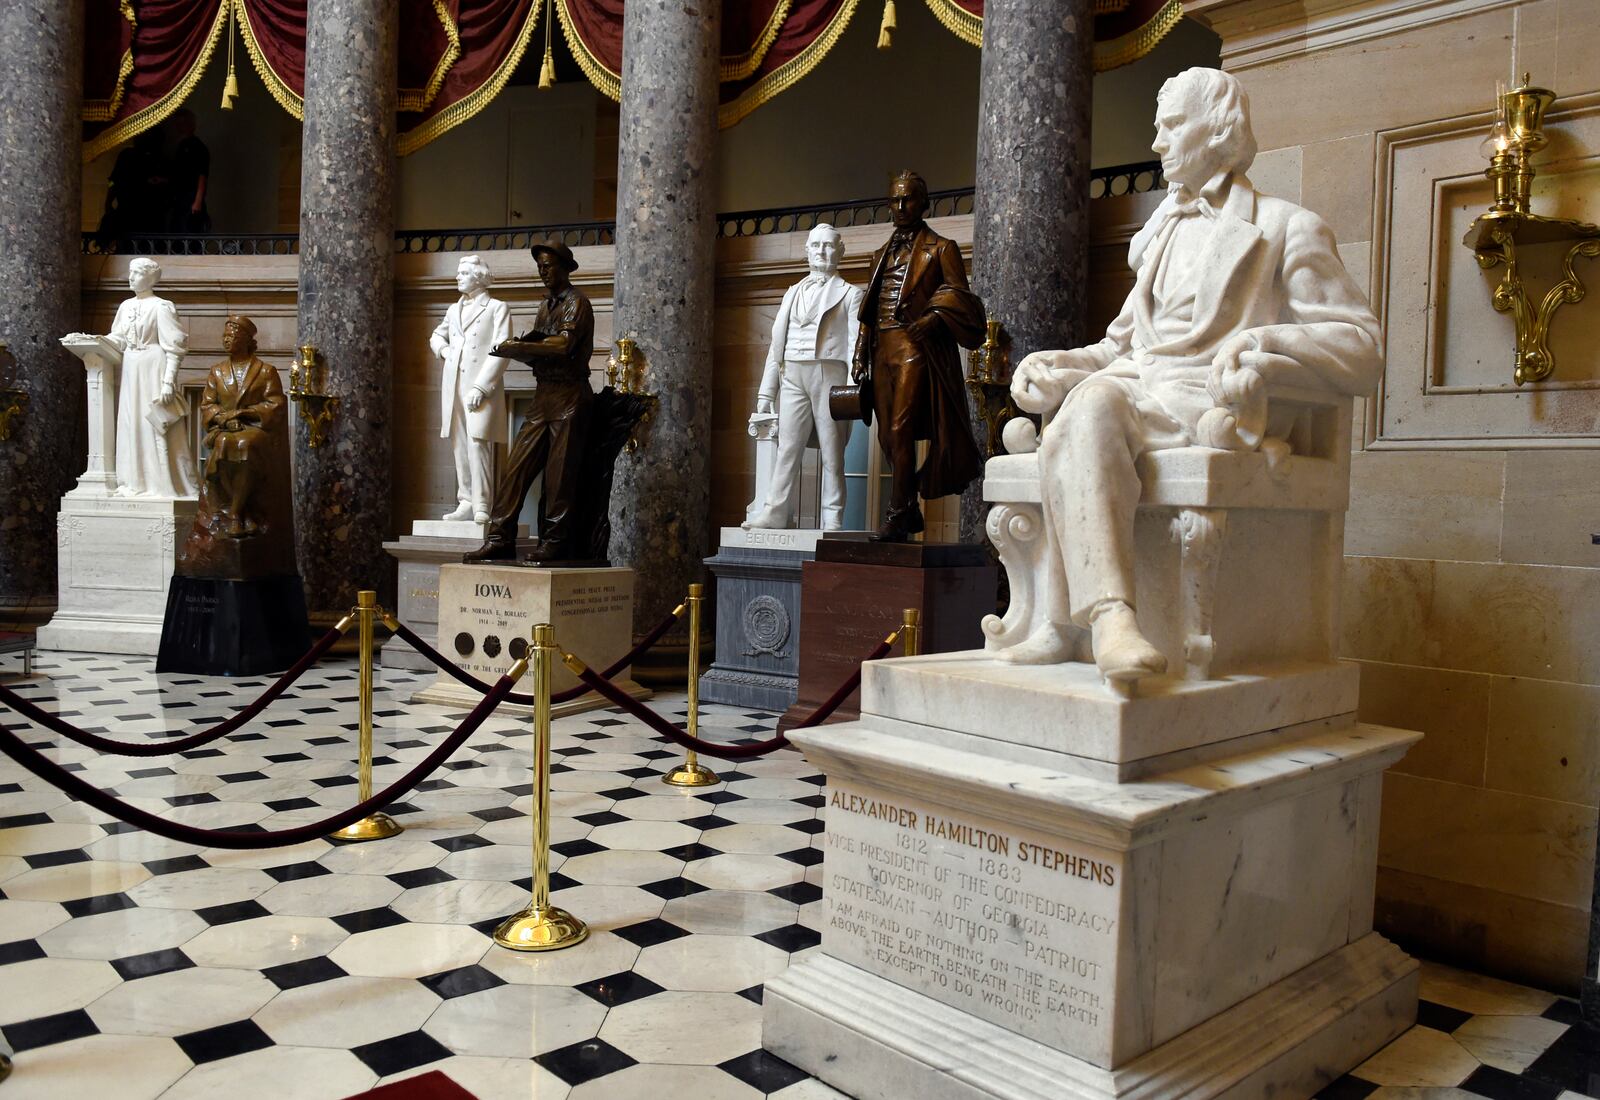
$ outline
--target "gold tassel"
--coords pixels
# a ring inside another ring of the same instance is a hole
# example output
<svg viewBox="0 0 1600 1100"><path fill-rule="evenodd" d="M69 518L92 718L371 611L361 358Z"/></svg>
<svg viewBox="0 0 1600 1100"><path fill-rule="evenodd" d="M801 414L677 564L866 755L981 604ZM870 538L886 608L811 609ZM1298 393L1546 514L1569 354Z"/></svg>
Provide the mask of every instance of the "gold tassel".
<svg viewBox="0 0 1600 1100"><path fill-rule="evenodd" d="M551 47L547 44L540 73L538 85L540 90L547 90L553 87L556 81L553 53Z"/></svg>
<svg viewBox="0 0 1600 1100"><path fill-rule="evenodd" d="M234 59L234 30L235 10L230 0L229 4L228 37L228 67L221 102L221 110L233 110L234 100L239 96L239 88L235 72Z"/></svg>
<svg viewBox="0 0 1600 1100"><path fill-rule="evenodd" d="M553 22L555 18L554 10L554 0L549 0L545 16L546 27L544 55L539 77L538 88L542 90L547 90L555 86L556 81L552 42Z"/></svg>
<svg viewBox="0 0 1600 1100"><path fill-rule="evenodd" d="M877 50L888 50L892 44L892 34L897 28L895 0L886 0L877 43Z"/></svg>

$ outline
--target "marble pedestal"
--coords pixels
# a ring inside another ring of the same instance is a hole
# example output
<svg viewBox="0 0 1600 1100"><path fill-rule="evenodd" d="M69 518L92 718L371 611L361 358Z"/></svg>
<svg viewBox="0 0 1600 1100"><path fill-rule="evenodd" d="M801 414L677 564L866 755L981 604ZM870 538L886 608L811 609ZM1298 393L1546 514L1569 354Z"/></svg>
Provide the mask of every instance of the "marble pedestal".
<svg viewBox="0 0 1600 1100"><path fill-rule="evenodd" d="M484 539L484 526L470 521L436 521L413 521L411 534L383 544L384 548L398 563L398 604L396 615L399 620L437 648L439 568L443 564L460 562L463 554L478 548ZM433 667L429 661L401 639L391 636L380 648L379 663L384 667L426 670ZM519 539L527 534L526 526L519 526Z"/></svg>
<svg viewBox="0 0 1600 1100"><path fill-rule="evenodd" d="M592 669L603 670L631 648L635 572L621 567L588 568L584 567L550 568L495 564L471 565L456 563L439 565L437 649L464 670L491 684L525 653L533 625L550 622L558 645L583 659ZM468 709L483 697L441 671L433 684L412 696L412 701ZM555 717L608 705L598 696L590 692L551 708ZM552 693L569 689L579 682L559 659L553 668ZM623 670L612 681L636 699L648 698L651 693ZM528 713L533 708L504 703L501 712ZM531 692L532 679L525 677L516 690Z"/></svg>
<svg viewBox="0 0 1600 1100"><path fill-rule="evenodd" d="M81 485L62 497L58 521L58 611L38 632L39 649L150 655L158 653L170 582L175 568L177 553L193 522L198 501L188 498L118 497L101 485Z"/></svg>
<svg viewBox="0 0 1600 1100"><path fill-rule="evenodd" d="M774 529L722 527L718 553L705 561L716 581L716 660L699 682L702 701L780 712L794 704L798 689L802 564L815 558L815 547L825 533L819 529ZM765 505L764 495L751 508Z"/></svg>
<svg viewBox="0 0 1600 1100"><path fill-rule="evenodd" d="M1119 778L1116 763L1085 754L1134 745L1143 700L1106 699L1129 711L1109 714L1086 690L1060 690L1046 710L1035 697L1030 719L998 705L1010 689L971 679L981 653L869 664L860 722L796 731L791 738L827 776L822 949L765 986L763 1046L859 1100L911 1096L934 1098L1308 1097L1411 1025L1416 1011L1417 964L1371 930L1382 774L1420 735L1356 722L1351 713L1328 713L1303 694L1294 722L1233 738L1186 737L1184 714L1169 712L1151 726L1175 727L1142 778ZM965 706L935 710L936 701L960 696ZM911 700L930 704L913 722Z"/></svg>

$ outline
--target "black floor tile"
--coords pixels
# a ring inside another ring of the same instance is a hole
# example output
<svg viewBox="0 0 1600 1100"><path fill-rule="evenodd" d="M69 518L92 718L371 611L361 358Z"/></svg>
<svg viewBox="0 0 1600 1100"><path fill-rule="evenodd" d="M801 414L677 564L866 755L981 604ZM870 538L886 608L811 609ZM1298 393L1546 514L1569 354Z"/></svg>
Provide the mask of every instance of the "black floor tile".
<svg viewBox="0 0 1600 1100"><path fill-rule="evenodd" d="M261 973L282 991L331 980L346 976L346 972L325 956L317 956L286 964L265 968Z"/></svg>
<svg viewBox="0 0 1600 1100"><path fill-rule="evenodd" d="M1562 1090L1559 1086L1543 1083L1528 1076L1515 1074L1489 1066L1481 1066L1458 1087L1468 1092L1498 1100L1555 1100Z"/></svg>
<svg viewBox="0 0 1600 1100"><path fill-rule="evenodd" d="M635 1064L635 1060L603 1040L595 1038L570 1045L535 1057L535 1061L565 1082L575 1086L627 1068Z"/></svg>
<svg viewBox="0 0 1600 1100"><path fill-rule="evenodd" d="M612 1007L624 1004L663 992L663 987L631 971L625 971L578 985L576 989L602 1004Z"/></svg>
<svg viewBox="0 0 1600 1100"><path fill-rule="evenodd" d="M417 1031L352 1048L351 1052L372 1070L381 1077L401 1072L450 1057L452 1052L425 1032Z"/></svg>
<svg viewBox="0 0 1600 1100"><path fill-rule="evenodd" d="M80 1009L6 1025L0 1029L14 1052L19 1053L45 1046L98 1034L99 1030L84 1010Z"/></svg>
<svg viewBox="0 0 1600 1100"><path fill-rule="evenodd" d="M270 1037L252 1020L242 1020L175 1037L176 1044L198 1065L211 1062L275 1045Z"/></svg>
<svg viewBox="0 0 1600 1100"><path fill-rule="evenodd" d="M420 982L441 998L447 1000L504 985L505 981L490 971L478 965L471 965L420 978Z"/></svg>
<svg viewBox="0 0 1600 1100"><path fill-rule="evenodd" d="M771 1093L787 1087L809 1077L806 1072L760 1048L747 1054L720 1064L719 1068L760 1092Z"/></svg>
<svg viewBox="0 0 1600 1100"><path fill-rule="evenodd" d="M114 960L110 964L126 982L193 967L193 961L179 949L164 949Z"/></svg>

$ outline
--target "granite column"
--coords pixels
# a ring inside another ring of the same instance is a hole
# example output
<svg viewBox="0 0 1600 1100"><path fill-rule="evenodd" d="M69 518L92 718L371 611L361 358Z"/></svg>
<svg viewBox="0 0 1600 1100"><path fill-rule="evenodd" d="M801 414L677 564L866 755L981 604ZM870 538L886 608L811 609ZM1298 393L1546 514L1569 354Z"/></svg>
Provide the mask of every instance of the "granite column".
<svg viewBox="0 0 1600 1100"><path fill-rule="evenodd" d="M0 337L17 360L15 386L26 392L27 402L0 448L0 620L41 618L56 593L56 517L60 500L81 471L85 388L83 365L59 346L59 337L80 328L81 77L84 28L83 5L52 0L10 0L0 5L0 42L6 43L6 77L0 81Z"/></svg>
<svg viewBox="0 0 1600 1100"><path fill-rule="evenodd" d="M1093 83L1093 0L988 0L984 14L974 216L973 282L991 317L1002 322L1012 341L1012 365L1032 351L1082 345L1087 298L1090 148ZM961 541L982 542L984 513L979 480L962 496ZM987 430L974 418L974 428L981 446Z"/></svg>
<svg viewBox="0 0 1600 1100"><path fill-rule="evenodd" d="M718 3L686 4L676 0L629 0L624 9L618 176L614 333L634 336L646 362L646 385L660 400L637 454L619 457L612 505L611 560L636 569L635 631L646 630L683 598L688 584L700 577L708 543L715 218L714 169L721 8Z"/></svg>
<svg viewBox="0 0 1600 1100"><path fill-rule="evenodd" d="M313 624L340 616L353 604L358 588L389 590L393 564L381 546L390 525L394 217L397 75L397 14L392 0L313 0L308 4L302 156L299 279L299 343L315 345L324 361L328 389L341 403L320 447L311 448L305 425L296 429L295 479L298 556Z"/></svg>

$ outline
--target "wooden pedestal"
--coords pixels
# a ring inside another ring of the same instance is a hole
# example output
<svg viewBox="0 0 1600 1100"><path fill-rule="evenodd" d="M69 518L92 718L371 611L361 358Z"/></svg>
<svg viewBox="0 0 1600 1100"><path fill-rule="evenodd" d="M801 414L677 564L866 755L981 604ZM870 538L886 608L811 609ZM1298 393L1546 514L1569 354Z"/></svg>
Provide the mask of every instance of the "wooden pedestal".
<svg viewBox="0 0 1600 1100"><path fill-rule="evenodd" d="M885 544L826 538L817 544L816 559L802 565L801 624L798 697L779 721L779 730L789 730L823 703L856 668L864 656L901 624L906 607L920 611L920 650L923 654L982 648L981 620L996 610L998 571L983 547L977 545L924 543ZM829 722L852 721L859 717L859 691L851 694L830 717Z"/></svg>

